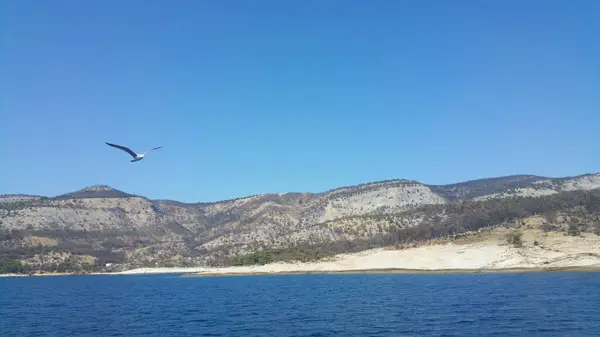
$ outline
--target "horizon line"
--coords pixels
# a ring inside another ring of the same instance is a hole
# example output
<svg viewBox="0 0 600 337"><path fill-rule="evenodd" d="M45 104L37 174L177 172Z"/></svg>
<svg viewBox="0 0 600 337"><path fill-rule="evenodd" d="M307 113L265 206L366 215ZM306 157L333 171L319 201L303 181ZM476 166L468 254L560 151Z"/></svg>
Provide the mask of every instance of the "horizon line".
<svg viewBox="0 0 600 337"><path fill-rule="evenodd" d="M257 196L272 195L301 194L307 194L316 195L329 193L346 188L350 188L383 183L394 182L401 182L421 184L425 186L440 187L463 184L484 180L490 180L514 177L526 177L546 179L571 179L586 176L600 174L597 172L593 172L567 176L541 176L533 174L513 174L472 179L449 183L441 184L430 184L416 180L402 178L386 179L341 186L332 188L318 192L301 192L297 191L279 192L271 192L259 193L226 199L210 201L180 201L175 199L159 198L149 198L145 196L127 192L105 184L93 184L74 191L51 196L38 194L16 193L10 193L0 194L0 198L4 197L19 196L47 198L56 198L70 194L81 192L91 187L106 187L112 190L133 196L147 199L153 201L172 201L187 204L208 204L225 202L249 198Z"/></svg>

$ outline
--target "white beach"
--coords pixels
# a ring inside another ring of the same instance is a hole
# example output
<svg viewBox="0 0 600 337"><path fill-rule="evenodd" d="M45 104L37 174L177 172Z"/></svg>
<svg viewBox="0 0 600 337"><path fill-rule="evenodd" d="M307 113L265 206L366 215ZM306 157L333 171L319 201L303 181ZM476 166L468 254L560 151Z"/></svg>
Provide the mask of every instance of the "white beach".
<svg viewBox="0 0 600 337"><path fill-rule="evenodd" d="M505 230L497 230L482 236L470 238L467 242L462 241L430 243L419 247L403 249L381 248L350 254L342 254L323 261L303 263L299 262L280 262L263 265L226 267L140 268L112 273L91 273L109 275L160 274L172 273L192 276L241 275L291 273L381 272L427 272L436 271L477 272L511 270L518 271L574 268L593 269L600 269L600 236L587 233L580 236L568 236L558 232L545 233L538 230L524 231L523 246L518 248L508 244L504 238ZM63 275L66 273L44 273L35 276ZM5 274L4 277L23 275Z"/></svg>
<svg viewBox="0 0 600 337"><path fill-rule="evenodd" d="M600 269L600 236L590 234L574 237L558 233L545 233L536 230L524 231L524 247L516 248L506 243L503 231L499 231L477 242L465 243L449 242L399 250L388 248L379 248L352 254L338 255L327 261L304 263L289 263L281 262L264 265L215 268L143 268L125 271L116 274L185 273L195 273L199 276L204 275L256 274L267 273L273 274L282 273L348 272L406 270L417 272L452 270L469 271L533 270L538 269L579 267ZM533 241L538 241L538 246L534 245Z"/></svg>

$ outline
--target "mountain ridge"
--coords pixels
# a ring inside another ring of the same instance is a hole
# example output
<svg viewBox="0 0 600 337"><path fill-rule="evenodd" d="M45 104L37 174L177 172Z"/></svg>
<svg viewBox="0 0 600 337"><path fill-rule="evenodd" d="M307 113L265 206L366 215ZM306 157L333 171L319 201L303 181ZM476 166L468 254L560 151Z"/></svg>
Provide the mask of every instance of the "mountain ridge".
<svg viewBox="0 0 600 337"><path fill-rule="evenodd" d="M594 172L570 176L558 177L541 176L530 174L518 174L466 180L458 182L443 184L429 184L417 180L405 179L387 179L360 183L353 185L347 185L336 187L318 192L312 192L294 191L275 193L277 192L269 192L227 199L208 201L180 201L175 199L151 198L132 193L125 192L117 188L103 184L99 184L89 185L77 190L53 196L47 196L36 194L12 193L0 194L0 199L4 197L17 197L62 199L77 198L86 198L103 197L99 195L95 196L94 193L102 194L102 192L116 195L111 197L137 197L157 202L169 202L188 205L205 204L212 204L228 202L260 196L275 195L303 194L312 195L323 195L348 189L352 189L369 187L375 185L399 183L409 183L418 184L429 187L449 189L467 185L479 184L487 182L505 182L512 179L515 184L521 183L526 180L542 180L561 181L589 176L595 176L600 175L600 172Z"/></svg>
<svg viewBox="0 0 600 337"><path fill-rule="evenodd" d="M366 247L373 247L426 238L432 235L452 235L481 226L491 226L535 214L536 210L554 210L569 214L576 205L572 200L588 203L600 194L600 173L587 173L575 176L554 178L530 175L517 175L479 179L444 185L427 185L414 180L400 179L385 180L340 187L317 193L299 192L259 194L221 201L188 203L171 200L156 200L122 191L106 185L94 185L53 197L42 197L10 202L0 202L0 256L11 256L28 265L47 269L66 262L81 268L83 261L93 261L94 268L102 268L107 262L138 267L156 264L194 265L231 263L236 257L267 250L304 252L310 256L319 252L344 252ZM592 204L578 219L585 219L596 211ZM57 262L48 267L49 259Z"/></svg>

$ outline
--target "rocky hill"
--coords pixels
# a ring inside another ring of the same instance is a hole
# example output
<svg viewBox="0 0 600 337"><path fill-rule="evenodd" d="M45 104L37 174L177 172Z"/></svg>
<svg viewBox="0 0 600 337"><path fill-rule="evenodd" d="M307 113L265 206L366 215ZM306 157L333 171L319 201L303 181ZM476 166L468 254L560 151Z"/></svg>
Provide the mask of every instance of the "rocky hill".
<svg viewBox="0 0 600 337"><path fill-rule="evenodd" d="M20 261L28 268L51 270L96 270L106 268L108 262L124 267L241 263L261 252L269 252L280 258L310 258L338 252L346 252L392 244L413 242L439 236L448 236L483 227L512 224L532 215L548 213L555 229L565 229L575 221L581 230L595 230L595 202L600 196L600 174L588 174L574 177L556 178L522 175L476 180L447 185L430 185L408 180L389 180L339 188L321 193L266 194L210 203L185 203L168 200L153 200L100 185L53 197L0 195L0 257L6 261Z"/></svg>
<svg viewBox="0 0 600 337"><path fill-rule="evenodd" d="M20 202L36 200L42 198L42 196L31 195L23 194L0 194L0 203L7 203Z"/></svg>

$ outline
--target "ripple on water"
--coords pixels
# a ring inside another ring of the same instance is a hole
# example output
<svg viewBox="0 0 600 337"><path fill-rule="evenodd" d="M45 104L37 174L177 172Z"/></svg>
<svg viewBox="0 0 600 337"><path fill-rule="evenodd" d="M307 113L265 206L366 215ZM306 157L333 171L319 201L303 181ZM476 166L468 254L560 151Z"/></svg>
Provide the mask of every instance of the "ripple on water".
<svg viewBox="0 0 600 337"><path fill-rule="evenodd" d="M600 273L545 273L540 274L400 275L306 275L194 278L177 278L170 275L130 276L43 277L0 279L0 330L3 336L239 336L395 336L600 336Z"/></svg>

